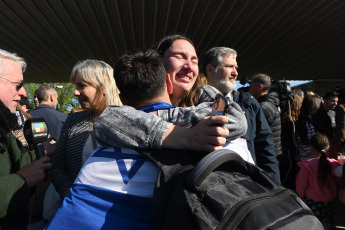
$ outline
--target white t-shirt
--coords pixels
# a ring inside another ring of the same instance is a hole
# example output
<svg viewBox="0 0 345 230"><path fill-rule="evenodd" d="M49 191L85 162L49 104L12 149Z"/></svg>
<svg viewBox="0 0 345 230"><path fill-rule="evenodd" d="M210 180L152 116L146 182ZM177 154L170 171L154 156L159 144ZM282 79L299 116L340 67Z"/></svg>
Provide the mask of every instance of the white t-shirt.
<svg viewBox="0 0 345 230"><path fill-rule="evenodd" d="M236 139L223 145L224 148L229 149L234 151L246 161L250 163L255 164L251 154L249 150L248 151L247 143L246 139L240 138L238 138Z"/></svg>

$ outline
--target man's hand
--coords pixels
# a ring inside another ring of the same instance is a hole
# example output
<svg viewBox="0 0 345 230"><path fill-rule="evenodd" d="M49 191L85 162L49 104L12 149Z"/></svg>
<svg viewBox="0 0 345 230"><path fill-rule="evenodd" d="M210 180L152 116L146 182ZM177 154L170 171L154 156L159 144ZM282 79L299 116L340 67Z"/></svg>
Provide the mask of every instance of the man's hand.
<svg viewBox="0 0 345 230"><path fill-rule="evenodd" d="M211 117L206 117L202 119L199 123L192 128L187 128L176 126L171 126L167 132L164 138L162 147L165 148L180 149L184 149L198 151L205 151L209 152L223 148L221 146L227 142L224 136L228 136L230 131L222 126L229 123L229 117L223 116L215 116Z"/></svg>
<svg viewBox="0 0 345 230"><path fill-rule="evenodd" d="M32 163L25 166L16 173L20 175L25 179L25 180L28 187L31 188L35 186L39 183L43 181L45 177L45 172L48 170L52 168L51 159L48 157L44 157Z"/></svg>
<svg viewBox="0 0 345 230"><path fill-rule="evenodd" d="M50 136L46 142L43 142L44 149L47 156L52 156L55 151L57 143L55 139L51 136Z"/></svg>

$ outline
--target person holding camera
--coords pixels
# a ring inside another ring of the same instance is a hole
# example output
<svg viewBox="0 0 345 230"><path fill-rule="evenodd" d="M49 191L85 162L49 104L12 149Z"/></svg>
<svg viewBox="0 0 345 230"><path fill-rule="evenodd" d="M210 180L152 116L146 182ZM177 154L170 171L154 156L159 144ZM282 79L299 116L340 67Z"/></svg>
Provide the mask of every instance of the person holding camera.
<svg viewBox="0 0 345 230"><path fill-rule="evenodd" d="M36 156L34 151L30 151L23 154L21 150L22 146L13 135L11 131L17 124L17 117L14 112L18 103L22 97L26 96L26 92L23 86L23 71L25 70L26 64L24 60L15 54L0 49L0 175L1 179L0 188L0 229L26 229L29 215L27 208L28 203L34 187L44 180L46 171L52 167L49 157L44 157L36 161Z"/></svg>

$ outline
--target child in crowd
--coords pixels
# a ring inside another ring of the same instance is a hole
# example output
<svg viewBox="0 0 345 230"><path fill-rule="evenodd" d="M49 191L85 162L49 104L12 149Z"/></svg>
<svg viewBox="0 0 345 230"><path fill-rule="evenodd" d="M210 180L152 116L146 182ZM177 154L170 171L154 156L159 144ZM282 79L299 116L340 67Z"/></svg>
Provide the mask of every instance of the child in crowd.
<svg viewBox="0 0 345 230"><path fill-rule="evenodd" d="M327 136L320 133L316 133L310 137L311 150L315 154L315 158L304 160L298 163L300 170L297 177L296 186L296 190L298 194L311 209L318 218L322 220L331 215L332 211L332 203L336 196L338 183L342 173L342 165L337 160L328 158L326 153L330 146Z"/></svg>

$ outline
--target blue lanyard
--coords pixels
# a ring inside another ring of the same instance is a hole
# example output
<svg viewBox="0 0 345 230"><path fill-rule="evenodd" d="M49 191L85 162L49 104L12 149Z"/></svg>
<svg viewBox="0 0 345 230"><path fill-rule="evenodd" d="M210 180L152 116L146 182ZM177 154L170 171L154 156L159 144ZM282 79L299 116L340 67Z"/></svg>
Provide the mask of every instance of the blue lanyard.
<svg viewBox="0 0 345 230"><path fill-rule="evenodd" d="M157 102L155 103L149 104L142 107L137 110L140 110L146 112L151 112L159 110L167 109L171 108L175 108L177 106L173 106L167 103L163 102Z"/></svg>

